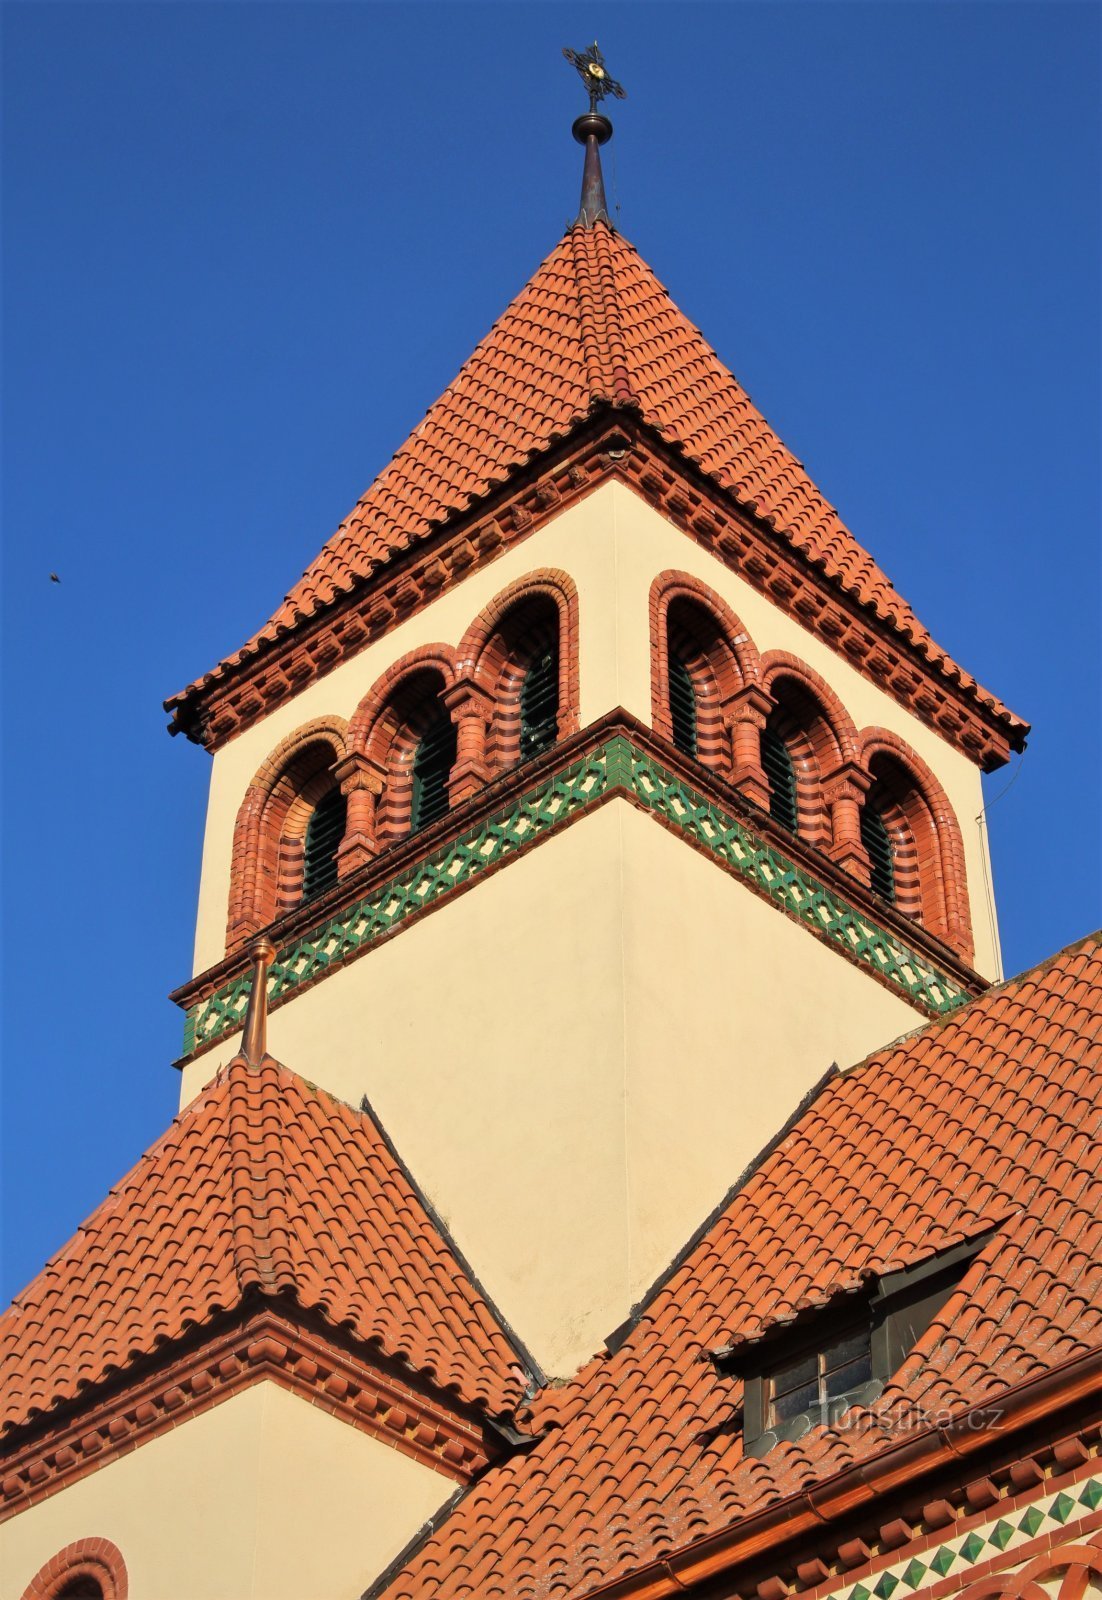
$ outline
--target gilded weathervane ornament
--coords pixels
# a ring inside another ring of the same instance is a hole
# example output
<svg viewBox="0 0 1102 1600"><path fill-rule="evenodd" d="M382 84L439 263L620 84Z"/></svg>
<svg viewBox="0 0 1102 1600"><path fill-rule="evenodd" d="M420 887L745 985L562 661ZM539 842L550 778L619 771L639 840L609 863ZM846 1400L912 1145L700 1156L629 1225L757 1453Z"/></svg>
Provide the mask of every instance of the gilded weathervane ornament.
<svg viewBox="0 0 1102 1600"><path fill-rule="evenodd" d="M620 100L626 98L626 92L620 83L609 75L596 41L582 53L565 47L562 54L576 69L581 77L589 96L591 112L596 112L599 101L609 95Z"/></svg>
<svg viewBox="0 0 1102 1600"><path fill-rule="evenodd" d="M585 147L581 205L575 224L588 228L600 220L612 226L605 196L599 149L613 134L612 122L597 109L599 101L609 95L622 100L627 96L621 84L609 75L598 45L595 41L585 52L578 52L568 48L563 51L565 58L575 67L582 79L589 97L589 110L574 120L572 131L574 138Z"/></svg>

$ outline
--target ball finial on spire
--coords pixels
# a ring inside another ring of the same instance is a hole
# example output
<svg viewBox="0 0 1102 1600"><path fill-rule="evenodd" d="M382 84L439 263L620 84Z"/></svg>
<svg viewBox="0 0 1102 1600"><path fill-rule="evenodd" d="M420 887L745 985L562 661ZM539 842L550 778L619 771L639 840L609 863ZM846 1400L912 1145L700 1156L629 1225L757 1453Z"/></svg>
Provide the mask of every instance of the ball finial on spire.
<svg viewBox="0 0 1102 1600"><path fill-rule="evenodd" d="M607 207L600 156L600 147L610 139L613 131L612 122L597 109L598 103L608 95L621 100L626 98L626 92L620 83L609 74L595 40L583 53L565 47L562 54L579 72L589 97L589 110L575 120L572 130L575 139L585 147L581 203L575 225L590 227L599 219L612 226Z"/></svg>

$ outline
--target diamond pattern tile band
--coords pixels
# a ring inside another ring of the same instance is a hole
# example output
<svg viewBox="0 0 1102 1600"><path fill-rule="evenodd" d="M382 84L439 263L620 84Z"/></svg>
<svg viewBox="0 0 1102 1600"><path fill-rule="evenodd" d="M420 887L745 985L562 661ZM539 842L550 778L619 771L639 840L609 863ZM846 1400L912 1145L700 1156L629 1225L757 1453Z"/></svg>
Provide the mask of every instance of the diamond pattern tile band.
<svg viewBox="0 0 1102 1600"><path fill-rule="evenodd" d="M437 905L460 888L613 795L621 795L646 810L787 913L873 971L931 1016L949 1013L970 997L964 989L938 967L849 903L712 800L708 800L625 736L617 734L508 804L279 950L269 976L269 1000L276 1004L367 948L417 913ZM185 1021L184 1058L238 1029L243 1022L251 979L247 971L189 1009Z"/></svg>
<svg viewBox="0 0 1102 1600"><path fill-rule="evenodd" d="M1096 1510L1102 1501L1102 1479L1090 1477L1064 1491L1033 1501L1027 1506L922 1553L898 1563L849 1588L837 1591L823 1600L902 1600L952 1574L964 1575L982 1561L988 1561L1015 1546L1029 1542L1041 1534L1056 1531Z"/></svg>

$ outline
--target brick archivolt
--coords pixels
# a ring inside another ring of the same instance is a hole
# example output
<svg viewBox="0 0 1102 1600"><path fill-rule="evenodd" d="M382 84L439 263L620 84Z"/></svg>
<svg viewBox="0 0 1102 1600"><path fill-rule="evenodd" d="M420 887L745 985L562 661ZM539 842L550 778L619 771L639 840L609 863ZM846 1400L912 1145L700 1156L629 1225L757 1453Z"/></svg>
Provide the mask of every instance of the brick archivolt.
<svg viewBox="0 0 1102 1600"><path fill-rule="evenodd" d="M259 929L296 903L302 891L302 846L311 811L332 783L331 770L346 755L348 724L339 715L317 718L288 735L268 756L249 785L236 819L232 852L227 938L227 949L235 949Z"/></svg>
<svg viewBox="0 0 1102 1600"><path fill-rule="evenodd" d="M520 696L525 675L538 655L557 640L559 665L558 739L578 730L578 595L573 579L565 571L550 569L531 572L510 585L474 618L457 646L430 643L407 652L380 675L347 722L338 717L319 718L291 734L269 755L247 790L235 824L226 950L231 951L301 900L303 847L308 820L321 797L337 783L347 799L346 831L338 851L338 874L342 879L369 863L377 854L409 833L412 817L413 765L420 738L443 707L457 727L457 756L449 784L450 803L458 804L517 762L520 752Z"/></svg>
<svg viewBox="0 0 1102 1600"><path fill-rule="evenodd" d="M796 777L798 833L866 886L872 871L861 835L861 807L871 803L880 811L893 843L897 909L922 924L970 962L973 951L962 834L956 816L934 774L903 738L878 726L859 731L835 691L807 664L786 650L762 652L719 593L688 573L666 570L653 581L650 596L652 722L657 732L672 739L673 724L669 690L671 653L677 653L692 678L697 710L697 759L767 810L771 791L762 763L762 735L768 728L789 751Z"/></svg>
<svg viewBox="0 0 1102 1600"><path fill-rule="evenodd" d="M421 645L390 665L365 695L347 724L339 717L318 718L284 739L253 778L238 815L234 837L227 946L230 951L302 899L304 838L311 813L323 795L338 783L347 800L347 827L338 851L338 874L345 879L411 831L415 751L428 726L445 711L456 727L456 757L449 781L449 803L461 805L520 759L521 693L526 675L539 655L557 642L559 679L557 739L570 737L579 727L578 594L570 574L558 569L530 572L501 592L471 622L457 645ZM696 705L696 759L762 809L770 808L770 785L762 762L762 738L767 729L785 744L796 772L797 833L865 886L871 881L870 863L862 838L862 807L876 806L892 839L896 906L970 962L973 952L961 828L940 784L906 740L878 726L859 731L834 690L806 663L785 650L761 653L747 629L719 594L692 574L667 569L653 581L649 601L652 720L656 733L673 739L669 662L675 653L690 674Z"/></svg>
<svg viewBox="0 0 1102 1600"><path fill-rule="evenodd" d="M92 1592L96 1585L104 1600L126 1600L129 1592L127 1570L121 1553L111 1541L104 1538L88 1537L76 1541L55 1554L40 1570L23 1593L22 1600L57 1600L67 1592L81 1593Z"/></svg>

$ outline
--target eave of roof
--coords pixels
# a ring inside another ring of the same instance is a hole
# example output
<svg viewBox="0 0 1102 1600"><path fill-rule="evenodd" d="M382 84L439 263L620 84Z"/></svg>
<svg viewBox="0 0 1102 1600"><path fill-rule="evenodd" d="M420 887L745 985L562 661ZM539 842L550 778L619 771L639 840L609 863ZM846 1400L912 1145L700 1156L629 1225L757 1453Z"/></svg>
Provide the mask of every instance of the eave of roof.
<svg viewBox="0 0 1102 1600"><path fill-rule="evenodd" d="M1029 728L943 651L844 524L693 324L683 315L634 248L609 226L572 227L518 295L266 623L242 648L165 703L181 727L199 699L370 583L388 564L476 504L604 407L628 409L709 477L735 504L769 526L869 615L870 622L905 641L930 668L1003 729L1012 748L1021 748Z"/></svg>
<svg viewBox="0 0 1102 1600"><path fill-rule="evenodd" d="M260 1296L295 1304L420 1377L439 1393L492 1418L512 1414L529 1381L519 1353L461 1264L372 1118L324 1094L268 1057L255 1069L238 1057L189 1105L0 1319L0 1359L5 1375L0 1427L9 1430L82 1396L133 1365Z"/></svg>

